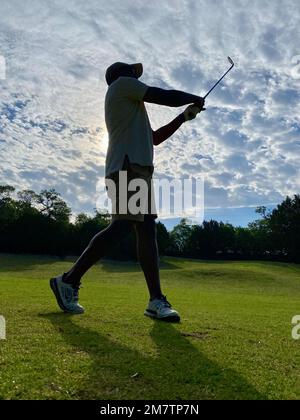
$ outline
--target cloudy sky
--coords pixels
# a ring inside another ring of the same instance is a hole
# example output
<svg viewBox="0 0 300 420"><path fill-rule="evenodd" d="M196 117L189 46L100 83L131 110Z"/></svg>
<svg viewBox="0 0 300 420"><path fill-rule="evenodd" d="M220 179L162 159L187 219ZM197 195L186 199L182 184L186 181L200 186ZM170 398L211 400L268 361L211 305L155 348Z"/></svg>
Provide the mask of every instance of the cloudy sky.
<svg viewBox="0 0 300 420"><path fill-rule="evenodd" d="M116 61L143 62L145 71L142 81L150 85L204 94L211 85L227 68L226 56L230 55L238 62L235 71L207 102L207 111L200 118L185 126L165 145L156 149L156 168L158 176L205 176L205 203L208 213L238 223L244 223L253 213L253 207L260 205L273 206L288 194L300 193L300 117L299 113L300 85L300 0L121 0L51 0L1 0L0 7L0 138L0 184L10 184L19 189L29 188L37 191L52 187L58 190L75 212L90 211L96 206L96 185L103 178L107 137L103 108L106 89L104 74L106 67ZM147 107L154 130L167 122L183 110L164 108L153 105ZM3 69L5 59L6 66L5 79Z"/></svg>

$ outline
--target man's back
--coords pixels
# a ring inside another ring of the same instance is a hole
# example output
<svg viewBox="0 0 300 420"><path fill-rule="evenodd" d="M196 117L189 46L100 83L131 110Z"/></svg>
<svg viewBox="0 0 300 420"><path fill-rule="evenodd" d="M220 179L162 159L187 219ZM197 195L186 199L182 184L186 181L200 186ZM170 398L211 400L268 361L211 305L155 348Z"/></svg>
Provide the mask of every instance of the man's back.
<svg viewBox="0 0 300 420"><path fill-rule="evenodd" d="M105 116L107 128L109 136L109 145L106 163L106 177L122 169L126 154L129 158L130 162L144 166L153 166L153 140L152 131L146 109L142 99L149 87L136 79L128 77L120 77L110 86L107 92L105 102Z"/></svg>

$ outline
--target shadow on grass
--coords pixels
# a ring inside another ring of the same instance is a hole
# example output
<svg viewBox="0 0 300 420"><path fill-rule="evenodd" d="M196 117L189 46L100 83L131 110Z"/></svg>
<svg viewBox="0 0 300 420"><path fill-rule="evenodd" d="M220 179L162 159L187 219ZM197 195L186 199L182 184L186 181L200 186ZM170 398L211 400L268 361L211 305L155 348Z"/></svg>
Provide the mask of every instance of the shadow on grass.
<svg viewBox="0 0 300 420"><path fill-rule="evenodd" d="M75 261L77 260L78 256L70 256L62 258L53 256L24 254L0 254L0 272L16 272L28 270L32 270L37 266L46 265L50 266L59 263L64 263L66 266L66 270L70 268ZM130 261L126 262L118 261L116 260L102 259L95 266L100 268L105 272L113 273L114 272L139 272L141 271L139 263ZM160 265L160 270L175 270L179 268L175 263L171 263L162 259ZM60 274L53 272L53 275Z"/></svg>
<svg viewBox="0 0 300 420"><path fill-rule="evenodd" d="M105 272L140 272L141 270L139 262L135 262L131 261L123 262L105 259L104 259L99 262L100 265L101 263L101 269ZM161 259L160 264L160 270L176 270L178 269L178 265L171 263L170 262L163 259Z"/></svg>
<svg viewBox="0 0 300 420"><path fill-rule="evenodd" d="M32 270L39 266L46 265L50 266L58 263L63 262L67 265L76 259L71 257L59 258L59 257L44 255L20 254L4 254L0 253L0 272L19 272L27 270Z"/></svg>
<svg viewBox="0 0 300 420"><path fill-rule="evenodd" d="M74 324L72 316L61 314L40 315L51 322L68 345L74 349L74 366L76 362L76 354L84 353L90 358L90 363L85 365L85 371L81 373L82 380L73 393L72 398L81 399L164 399L168 400L209 399L267 399L241 376L233 370L225 369L209 359L201 352L171 324L154 322L150 335L156 347L156 354L152 357L118 343L108 334L102 334L94 330Z"/></svg>

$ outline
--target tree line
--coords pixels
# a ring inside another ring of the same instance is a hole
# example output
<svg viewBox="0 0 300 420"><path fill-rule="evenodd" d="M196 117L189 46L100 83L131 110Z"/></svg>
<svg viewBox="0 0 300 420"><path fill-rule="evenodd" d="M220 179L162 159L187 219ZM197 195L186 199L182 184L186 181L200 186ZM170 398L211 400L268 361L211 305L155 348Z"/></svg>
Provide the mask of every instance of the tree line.
<svg viewBox="0 0 300 420"><path fill-rule="evenodd" d="M161 222L157 223L158 241L160 254L180 257L200 259L255 259L300 262L300 194L287 198L270 213L264 206L257 209L258 219L246 227L235 227L231 224L219 222L213 220L205 221L200 225L192 225L185 218L169 232ZM11 253L28 253L56 255L62 257L69 255L79 255L87 245L94 235L108 226L110 222L110 215L96 211L93 216L82 213L72 218L72 212L58 192L52 189L42 191L38 194L31 190L17 192L13 186L3 185L0 189L0 252ZM135 239L133 234L119 243L108 253L107 257L122 260L129 260L136 259Z"/></svg>

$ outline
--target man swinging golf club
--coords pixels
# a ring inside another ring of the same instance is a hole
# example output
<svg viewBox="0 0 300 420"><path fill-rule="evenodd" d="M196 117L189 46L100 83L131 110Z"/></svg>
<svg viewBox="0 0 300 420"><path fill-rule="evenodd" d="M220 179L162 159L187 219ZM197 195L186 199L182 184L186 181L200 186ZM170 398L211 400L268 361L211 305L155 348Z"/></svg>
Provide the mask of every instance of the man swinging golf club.
<svg viewBox="0 0 300 420"><path fill-rule="evenodd" d="M161 289L159 270L159 259L156 232L156 216L152 181L153 169L153 146L158 146L169 138L180 128L182 124L195 118L204 108L205 100L199 96L175 90L165 90L154 87L150 87L138 80L143 74L143 64L128 64L118 62L109 67L106 72L106 80L109 87L106 95L105 108L105 116L109 137L109 145L106 163L106 175L107 185L116 187L108 189L108 194L112 201L113 207L112 221L108 228L96 235L72 268L67 272L55 278L51 279L50 284L60 307L64 312L75 314L82 314L85 310L79 303L79 293L82 277L94 264L107 254L117 241L129 234L132 228L136 230L138 257L149 289L150 299L145 315L160 320L172 322L180 322L180 316L167 300ZM152 131L144 102L171 107L179 107L191 104L186 110L175 118L172 122L156 131ZM142 181L147 187L147 192L140 196L139 213L133 212L128 204L133 195L128 186L131 181ZM124 180L128 189L125 195L120 185L124 186ZM124 197L127 197L126 210L124 212Z"/></svg>

